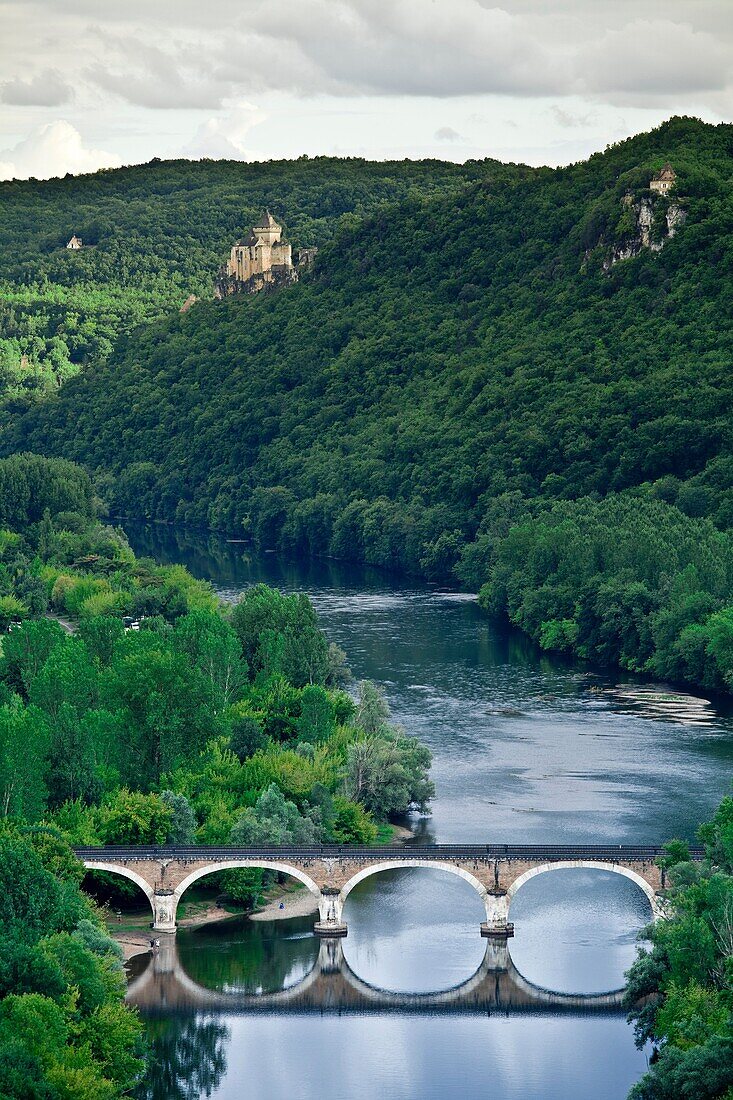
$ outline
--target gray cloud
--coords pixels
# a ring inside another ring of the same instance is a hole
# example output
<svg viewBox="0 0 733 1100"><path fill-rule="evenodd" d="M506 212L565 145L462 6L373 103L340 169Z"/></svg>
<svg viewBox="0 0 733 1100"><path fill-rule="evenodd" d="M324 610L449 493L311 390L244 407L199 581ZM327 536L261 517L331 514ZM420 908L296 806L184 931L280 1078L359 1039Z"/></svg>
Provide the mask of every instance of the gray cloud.
<svg viewBox="0 0 733 1100"><path fill-rule="evenodd" d="M185 42L170 42L165 49L141 40L133 35L112 35L99 30L94 31L110 61L106 64L97 63L86 68L85 77L105 90L120 96L136 106L155 108L190 108L217 109L228 90L227 83L211 78L200 52Z"/></svg>
<svg viewBox="0 0 733 1100"><path fill-rule="evenodd" d="M73 97L73 90L57 71L48 69L28 80L16 78L0 85L0 100L6 104L18 106L57 106L70 102Z"/></svg>
<svg viewBox="0 0 733 1100"><path fill-rule="evenodd" d="M728 0L608 0L411 0L209 0L126 0L126 4L99 4L98 0L64 0L62 12L57 0L5 1L11 41L26 27L27 40L44 63L59 65L59 57L95 56L85 75L98 87L139 106L157 108L216 108L225 100L266 92L337 95L398 95L442 97L494 94L525 97L585 95L613 103L631 95L675 98L682 92L717 93L733 82L733 7ZM22 95L22 59L10 48L4 66L15 95ZM53 26L54 39L44 38L44 22Z"/></svg>
<svg viewBox="0 0 733 1100"><path fill-rule="evenodd" d="M594 112L589 112L582 114L578 114L564 109L554 104L550 109L550 114L556 124L564 129L568 129L587 126L593 123L595 116Z"/></svg>
<svg viewBox="0 0 733 1100"><path fill-rule="evenodd" d="M676 94L722 89L728 84L733 74L730 39L726 43L723 23L719 37L708 31L697 30L689 23L666 18L653 21L637 19L618 29L610 30L590 47L584 59L583 71L584 85L588 91L605 94L620 92L638 96Z"/></svg>
<svg viewBox="0 0 733 1100"><path fill-rule="evenodd" d="M455 129L449 126L444 126L436 129L434 136L436 141L453 142L463 141L462 135Z"/></svg>

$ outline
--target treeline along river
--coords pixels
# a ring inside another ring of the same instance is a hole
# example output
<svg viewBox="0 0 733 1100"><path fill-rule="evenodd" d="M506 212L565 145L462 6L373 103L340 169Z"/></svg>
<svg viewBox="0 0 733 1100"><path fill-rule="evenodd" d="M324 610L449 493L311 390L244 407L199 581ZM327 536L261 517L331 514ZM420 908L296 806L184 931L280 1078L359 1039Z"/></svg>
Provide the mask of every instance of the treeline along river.
<svg viewBox="0 0 733 1100"><path fill-rule="evenodd" d="M733 716L721 705L620 673L607 673L545 656L521 635L496 630L470 598L362 568L332 563L284 563L273 556L251 557L244 547L205 534L128 526L133 549L163 562L181 562L229 599L257 581L310 594L329 638L345 648L354 677L374 679L385 688L394 719L431 747L437 795L431 817L415 822L415 842L655 843L679 835L690 839L729 786L733 756ZM166 1002L165 978L150 974L139 1003L148 1020L156 1057L141 1095L147 1098L244 1097L296 1100L327 1096L357 1100L439 1100L500 1095L508 1100L621 1100L645 1068L646 1054L635 1050L631 1031L619 1011L552 1010L511 1012L486 1001L475 1012L409 1011L409 994L449 989L469 980L483 963L485 944L477 934L484 907L466 882L438 872L403 868L370 878L351 892L344 914L350 930L343 949L348 972L367 985L407 995L401 1011L340 1012L325 1002L312 1012L294 1012L285 1004L256 1014L236 1005L236 996L289 988L306 979L319 954L309 918L257 924L235 921L177 934L176 969L198 986L232 995L232 1007L204 1005L193 993ZM596 993L618 989L634 955L637 930L649 919L649 904L633 883L606 871L564 871L534 877L517 895L511 909L517 932L509 950L520 981L561 993ZM150 962L142 957L133 966L138 980Z"/></svg>

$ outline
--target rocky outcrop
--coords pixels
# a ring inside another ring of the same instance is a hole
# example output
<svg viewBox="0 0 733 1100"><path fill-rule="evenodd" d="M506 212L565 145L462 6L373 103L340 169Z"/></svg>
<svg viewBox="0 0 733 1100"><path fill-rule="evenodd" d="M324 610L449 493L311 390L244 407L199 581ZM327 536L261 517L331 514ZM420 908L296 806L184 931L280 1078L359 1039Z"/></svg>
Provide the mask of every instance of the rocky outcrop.
<svg viewBox="0 0 733 1100"><path fill-rule="evenodd" d="M653 192L635 201L633 195L627 193L622 201L623 209L619 224L620 238L611 245L609 253L603 265L607 272L615 263L638 256L645 248L655 252L661 251L667 241L672 238L685 222L687 214L677 201L671 201Z"/></svg>
<svg viewBox="0 0 733 1100"><path fill-rule="evenodd" d="M215 283L215 298L220 299L237 294L254 294L264 291L273 291L289 285L297 281L298 275L296 268L283 266L273 267L263 272L256 273L246 280L240 280L227 273L226 267L221 270Z"/></svg>

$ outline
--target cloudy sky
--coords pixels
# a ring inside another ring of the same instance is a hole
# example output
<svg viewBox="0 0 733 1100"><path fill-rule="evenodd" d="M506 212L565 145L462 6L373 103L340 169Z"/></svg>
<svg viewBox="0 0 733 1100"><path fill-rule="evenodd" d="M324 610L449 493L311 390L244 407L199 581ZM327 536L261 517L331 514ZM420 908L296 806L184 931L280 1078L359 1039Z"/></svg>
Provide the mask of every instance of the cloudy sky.
<svg viewBox="0 0 733 1100"><path fill-rule="evenodd" d="M373 158L434 156L453 160L489 156L538 164L567 163L680 112L715 122L733 119L733 0L197 0L0 0L0 178L44 177L173 156L266 159L306 154L361 155Z"/></svg>

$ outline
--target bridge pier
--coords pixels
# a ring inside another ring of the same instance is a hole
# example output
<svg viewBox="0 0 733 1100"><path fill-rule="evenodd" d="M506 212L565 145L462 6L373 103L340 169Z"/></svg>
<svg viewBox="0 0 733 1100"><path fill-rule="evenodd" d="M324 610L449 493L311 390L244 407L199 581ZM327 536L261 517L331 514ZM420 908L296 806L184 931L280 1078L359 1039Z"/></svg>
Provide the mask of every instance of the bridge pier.
<svg viewBox="0 0 733 1100"><path fill-rule="evenodd" d="M317 936L330 937L345 937L348 931L347 926L343 921L343 901L340 890L334 887L322 886L319 901L319 918L314 927L314 931Z"/></svg>
<svg viewBox="0 0 733 1100"><path fill-rule="evenodd" d="M484 899L486 910L486 921L480 927L482 937L501 939L505 940L514 935L514 924L508 920L509 908L509 900L508 891L502 887L496 885L487 891Z"/></svg>
<svg viewBox="0 0 733 1100"><path fill-rule="evenodd" d="M152 904L154 917L152 927L153 931L168 934L176 934L176 914L178 899L173 891L160 891L153 894Z"/></svg>

